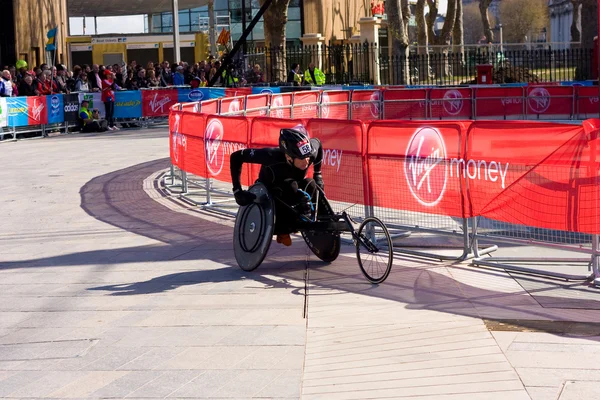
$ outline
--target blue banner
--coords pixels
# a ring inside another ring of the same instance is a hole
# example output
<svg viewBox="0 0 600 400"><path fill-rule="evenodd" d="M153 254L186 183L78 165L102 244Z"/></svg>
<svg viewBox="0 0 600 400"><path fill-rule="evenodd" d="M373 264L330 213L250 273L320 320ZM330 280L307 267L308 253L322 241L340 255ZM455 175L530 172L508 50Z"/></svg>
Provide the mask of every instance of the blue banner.
<svg viewBox="0 0 600 400"><path fill-rule="evenodd" d="M142 117L142 99L141 92L136 90L137 91L115 91L115 102L114 117L117 118L131 119L132 118L138 118Z"/></svg>
<svg viewBox="0 0 600 400"><path fill-rule="evenodd" d="M178 88L178 102L184 103L185 102L194 102L201 101L218 98L225 96L225 88L213 88L201 87L194 89L182 88Z"/></svg>
<svg viewBox="0 0 600 400"><path fill-rule="evenodd" d="M64 102L62 93L56 95L46 96L47 105L48 109L48 114L47 116L48 120L48 124L60 123L64 123Z"/></svg>
<svg viewBox="0 0 600 400"><path fill-rule="evenodd" d="M24 126L28 125L28 107L27 97L9 97L11 98L6 98L7 102L8 114L8 126L15 127Z"/></svg>
<svg viewBox="0 0 600 400"><path fill-rule="evenodd" d="M277 94L281 92L280 88L278 87L252 87L252 94Z"/></svg>

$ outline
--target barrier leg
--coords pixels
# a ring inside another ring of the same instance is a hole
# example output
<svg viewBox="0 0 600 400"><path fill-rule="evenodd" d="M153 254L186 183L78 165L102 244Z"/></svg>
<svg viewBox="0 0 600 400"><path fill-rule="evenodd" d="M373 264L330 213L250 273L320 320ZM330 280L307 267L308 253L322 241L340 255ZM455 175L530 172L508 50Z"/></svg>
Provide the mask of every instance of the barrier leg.
<svg viewBox="0 0 600 400"><path fill-rule="evenodd" d="M180 194L187 194L188 192L188 188L187 175L186 171L182 170L181 171L182 189L182 193Z"/></svg>
<svg viewBox="0 0 600 400"><path fill-rule="evenodd" d="M600 268L599 264L600 258L600 235L594 235L592 244L593 246L592 262L591 263L594 278L593 283L595 287L600 287Z"/></svg>
<svg viewBox="0 0 600 400"><path fill-rule="evenodd" d="M212 204L211 193L211 179L207 177L206 180L206 205L210 205Z"/></svg>

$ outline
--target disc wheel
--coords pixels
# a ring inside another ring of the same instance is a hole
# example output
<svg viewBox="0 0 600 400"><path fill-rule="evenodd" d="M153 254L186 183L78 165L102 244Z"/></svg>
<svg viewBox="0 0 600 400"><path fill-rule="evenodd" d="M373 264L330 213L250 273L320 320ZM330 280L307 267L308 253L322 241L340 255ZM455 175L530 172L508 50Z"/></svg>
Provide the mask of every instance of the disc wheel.
<svg viewBox="0 0 600 400"><path fill-rule="evenodd" d="M341 247L340 232L325 232L310 230L300 232L306 243L313 253L321 260L328 263L333 262L339 255ZM326 198L323 195L319 196L318 219L321 217L330 217L334 215L333 209Z"/></svg>
<svg viewBox="0 0 600 400"><path fill-rule="evenodd" d="M355 240L357 259L362 272L369 282L377 284L382 283L387 278L391 271L393 260L393 247L391 238L388 230L380 219L373 217L368 217L360 224L357 234L360 240Z"/></svg>

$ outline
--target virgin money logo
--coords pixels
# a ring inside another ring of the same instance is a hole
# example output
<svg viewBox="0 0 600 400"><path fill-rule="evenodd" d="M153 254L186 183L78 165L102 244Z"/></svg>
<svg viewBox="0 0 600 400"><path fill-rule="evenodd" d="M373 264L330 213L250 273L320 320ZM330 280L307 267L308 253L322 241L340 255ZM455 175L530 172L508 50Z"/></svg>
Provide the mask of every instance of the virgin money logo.
<svg viewBox="0 0 600 400"><path fill-rule="evenodd" d="M323 92L322 94L321 101L321 118L328 118L330 109L329 107L330 99L327 93Z"/></svg>
<svg viewBox="0 0 600 400"><path fill-rule="evenodd" d="M32 109L33 119L37 121L40 121L40 117L42 112L44 108L44 104L40 102L38 105L38 99L34 99L33 105Z"/></svg>
<svg viewBox="0 0 600 400"><path fill-rule="evenodd" d="M447 114L452 115L458 115L462 111L463 105L463 100L462 94L457 90L453 89L445 92L443 99L443 107Z"/></svg>
<svg viewBox="0 0 600 400"><path fill-rule="evenodd" d="M281 96L274 96L272 99L271 108L277 108L274 114L271 114L271 116L275 116L277 118L283 118L284 116L284 111L282 107L284 106L283 97Z"/></svg>
<svg viewBox="0 0 600 400"><path fill-rule="evenodd" d="M158 99L158 93L156 93L154 97L149 103L151 109L153 113L156 113L159 109L161 113L164 112L164 106L171 101L170 97L168 96L164 96L166 97Z"/></svg>
<svg viewBox="0 0 600 400"><path fill-rule="evenodd" d="M237 98L230 103L228 108L228 112L232 113L236 113L240 111L240 102Z"/></svg>
<svg viewBox="0 0 600 400"><path fill-rule="evenodd" d="M531 110L535 113L544 113L549 107L551 102L550 97L550 93L544 88L539 87L535 88L529 92L528 99L528 104Z"/></svg>
<svg viewBox="0 0 600 400"><path fill-rule="evenodd" d="M424 127L414 133L409 142L406 152L406 156L404 164L405 175L410 191L417 201L421 204L428 207L435 206L442 198L445 190L448 170L447 163L445 162L447 155L444 141L440 132L434 128L428 127Z"/></svg>
<svg viewBox="0 0 600 400"><path fill-rule="evenodd" d="M206 163L209 171L216 176L221 172L224 164L225 153L224 148L221 144L224 132L222 124L219 120L214 119L209 122L206 128L204 136L205 152Z"/></svg>
<svg viewBox="0 0 600 400"><path fill-rule="evenodd" d="M379 118L380 112L380 91L376 91L371 94L370 99L371 104L370 109L372 116L376 118Z"/></svg>
<svg viewBox="0 0 600 400"><path fill-rule="evenodd" d="M181 116L177 114L174 117L175 120L173 125L172 138L172 147L173 155L175 162L179 161L180 152L187 150L187 141L185 135L179 133L180 131L180 122Z"/></svg>

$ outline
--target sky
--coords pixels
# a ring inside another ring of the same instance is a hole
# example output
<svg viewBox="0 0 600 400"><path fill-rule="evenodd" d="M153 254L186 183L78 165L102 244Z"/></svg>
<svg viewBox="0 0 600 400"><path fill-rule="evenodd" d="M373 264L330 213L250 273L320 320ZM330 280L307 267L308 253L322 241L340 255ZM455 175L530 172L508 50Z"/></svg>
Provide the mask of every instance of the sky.
<svg viewBox="0 0 600 400"><path fill-rule="evenodd" d="M98 34L107 34L111 33L115 34L138 33L144 33L144 15L133 15L131 16L107 17L98 17L97 22ZM83 18L70 18L70 35L83 35ZM90 17L86 17L86 30L85 34L90 35L95 34L94 27L94 18ZM447 0L440 0L439 5L439 14L445 14L447 6Z"/></svg>

